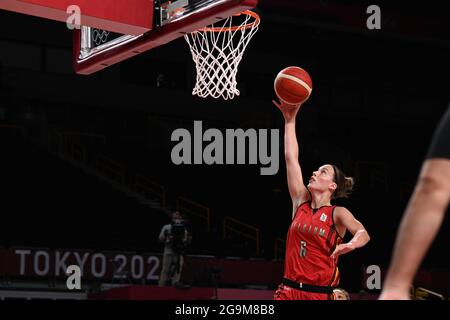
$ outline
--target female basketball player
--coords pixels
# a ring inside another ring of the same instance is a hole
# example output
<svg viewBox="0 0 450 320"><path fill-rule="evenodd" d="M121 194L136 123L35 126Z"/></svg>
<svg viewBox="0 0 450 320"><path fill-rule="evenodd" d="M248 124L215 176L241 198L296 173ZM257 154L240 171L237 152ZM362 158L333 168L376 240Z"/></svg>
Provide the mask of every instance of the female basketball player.
<svg viewBox="0 0 450 320"><path fill-rule="evenodd" d="M284 276L282 282L274 296L275 300L325 300L333 298L333 291L339 283L339 272L337 266L338 257L366 245L370 238L363 225L346 208L331 205L331 199L345 197L351 192L353 185L353 179L345 176L341 170L334 165L330 164L323 165L310 176L307 186L304 185L301 168L299 164L298 155L299 151L295 128L295 118L301 105L291 105L283 103L272 102L280 109L285 119L285 157L287 170L288 186L293 205L292 220L287 237ZM347 229L354 237L347 243L341 243Z"/></svg>

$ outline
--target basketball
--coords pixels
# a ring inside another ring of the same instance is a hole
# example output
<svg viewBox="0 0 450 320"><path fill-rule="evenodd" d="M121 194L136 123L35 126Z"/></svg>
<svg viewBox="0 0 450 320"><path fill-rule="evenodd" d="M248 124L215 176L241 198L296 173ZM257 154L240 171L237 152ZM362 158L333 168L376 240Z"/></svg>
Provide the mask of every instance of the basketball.
<svg viewBox="0 0 450 320"><path fill-rule="evenodd" d="M278 73L274 82L274 86L275 92L279 99L284 102L289 104L296 105L300 104L307 100L311 94L312 88L312 82L311 78L307 72L303 69L295 66L291 66L284 69Z"/></svg>

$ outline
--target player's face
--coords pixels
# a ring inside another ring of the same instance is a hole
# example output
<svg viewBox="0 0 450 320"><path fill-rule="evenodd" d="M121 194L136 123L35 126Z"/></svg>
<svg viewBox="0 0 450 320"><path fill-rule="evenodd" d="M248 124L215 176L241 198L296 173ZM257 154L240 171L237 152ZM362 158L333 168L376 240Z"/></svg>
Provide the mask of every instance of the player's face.
<svg viewBox="0 0 450 320"><path fill-rule="evenodd" d="M313 173L309 180L308 186L311 190L324 191L328 190L332 191L335 189L334 176L334 170L332 166L327 164L322 166L315 171Z"/></svg>

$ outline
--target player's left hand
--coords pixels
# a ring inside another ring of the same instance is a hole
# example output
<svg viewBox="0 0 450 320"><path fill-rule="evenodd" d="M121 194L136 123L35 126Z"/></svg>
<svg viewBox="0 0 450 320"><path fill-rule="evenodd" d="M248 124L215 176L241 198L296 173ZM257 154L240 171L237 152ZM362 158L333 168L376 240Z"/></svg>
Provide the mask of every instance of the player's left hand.
<svg viewBox="0 0 450 320"><path fill-rule="evenodd" d="M337 259L338 256L342 255L354 250L355 248L353 244L351 243L347 243L345 244L341 244L337 246L331 256L331 258L336 259Z"/></svg>

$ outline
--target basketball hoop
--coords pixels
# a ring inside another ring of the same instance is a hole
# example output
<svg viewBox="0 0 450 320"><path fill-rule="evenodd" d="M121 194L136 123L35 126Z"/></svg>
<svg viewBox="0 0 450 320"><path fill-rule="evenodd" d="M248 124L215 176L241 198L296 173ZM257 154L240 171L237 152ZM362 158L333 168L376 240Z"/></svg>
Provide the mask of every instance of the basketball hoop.
<svg viewBox="0 0 450 320"><path fill-rule="evenodd" d="M236 74L244 52L251 39L258 29L260 22L260 16L253 11L247 10L239 14L227 18L210 26L203 28L184 36L190 48L193 59L196 65L197 76L195 86L191 94L204 98L210 96L214 98L232 99L236 96L239 96L240 92L237 88Z"/></svg>

